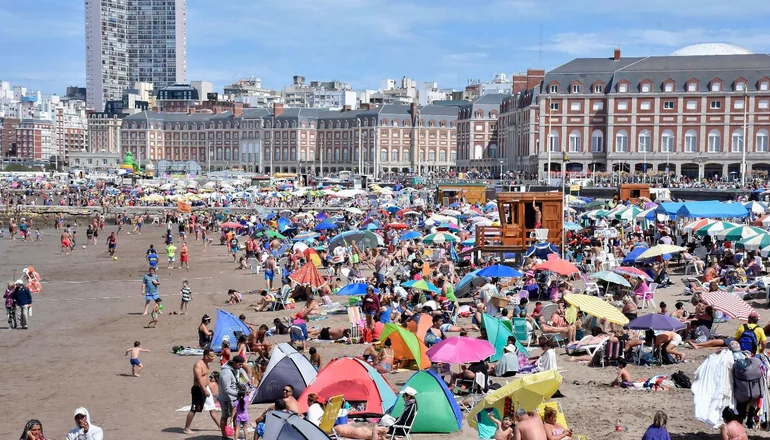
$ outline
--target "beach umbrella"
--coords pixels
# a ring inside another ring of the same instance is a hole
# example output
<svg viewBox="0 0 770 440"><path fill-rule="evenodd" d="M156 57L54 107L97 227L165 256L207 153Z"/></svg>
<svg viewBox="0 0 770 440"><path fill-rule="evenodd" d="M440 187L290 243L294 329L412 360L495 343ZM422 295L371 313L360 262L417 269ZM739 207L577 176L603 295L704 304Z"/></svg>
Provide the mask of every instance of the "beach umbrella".
<svg viewBox="0 0 770 440"><path fill-rule="evenodd" d="M392 206L388 206L385 208L388 213L394 214L400 210L401 210L401 208L397 206L391 205Z"/></svg>
<svg viewBox="0 0 770 440"><path fill-rule="evenodd" d="M770 246L770 234L766 232L741 240L736 243L736 248L743 248L747 250L755 250L765 248Z"/></svg>
<svg viewBox="0 0 770 440"><path fill-rule="evenodd" d="M399 230L408 229L409 227L407 224L403 223L390 223L386 224L385 229L394 229Z"/></svg>
<svg viewBox="0 0 770 440"><path fill-rule="evenodd" d="M579 273L579 269L575 265L568 261L560 258L552 258L541 264L534 269L539 270L545 270L557 273L557 274L566 276L572 274Z"/></svg>
<svg viewBox="0 0 770 440"><path fill-rule="evenodd" d="M676 319L669 316L655 313L651 313L636 318L628 324L628 328L635 330L647 330L649 329L659 331L677 331L687 327L684 323Z"/></svg>
<svg viewBox="0 0 770 440"><path fill-rule="evenodd" d="M536 411L538 406L550 399L560 388L562 381L562 376L556 369L542 372L516 376L509 382L498 389L487 393L477 405L473 407L466 418L470 426L475 429L479 429L479 419L486 416L488 410L496 411L501 418L505 413L506 401L510 400L512 408Z"/></svg>
<svg viewBox="0 0 770 440"><path fill-rule="evenodd" d="M335 223L328 221L324 221L315 226L314 230L319 231L320 231L332 229L337 229L338 227Z"/></svg>
<svg viewBox="0 0 770 440"><path fill-rule="evenodd" d="M620 274L610 271L599 271L601 272L596 272L589 275L589 278L601 280L610 283L616 284L627 287L631 287L630 283L624 278Z"/></svg>
<svg viewBox="0 0 770 440"><path fill-rule="evenodd" d="M419 239L423 236L420 232L416 231L409 231L401 235L399 239L403 241L406 240L412 240Z"/></svg>
<svg viewBox="0 0 770 440"><path fill-rule="evenodd" d="M495 354L495 347L491 345L488 341L481 339L456 336L458 337L450 337L441 341L427 350L427 355L431 362L442 363L453 365L476 362L487 358Z"/></svg>
<svg viewBox="0 0 770 440"><path fill-rule="evenodd" d="M747 303L737 296L731 293L723 291L716 291L714 292L705 292L700 294L701 298L709 305L715 309L721 311L726 315L732 318L746 321L751 313L756 313L756 311Z"/></svg>
<svg viewBox="0 0 770 440"><path fill-rule="evenodd" d="M563 299L568 303L576 307L585 313L600 319L605 319L609 322L621 325L627 324L630 320L621 313L619 309L601 298L594 296L582 294L566 294Z"/></svg>
<svg viewBox="0 0 770 440"><path fill-rule="evenodd" d="M654 246L647 249L643 252L637 257L637 261L644 260L670 254L686 251L687 249L679 246L662 244L659 244Z"/></svg>
<svg viewBox="0 0 770 440"><path fill-rule="evenodd" d="M464 246L472 246L475 244L476 238L474 237L470 237L464 241L463 241L460 243Z"/></svg>
<svg viewBox="0 0 770 440"><path fill-rule="evenodd" d="M759 215L764 214L767 210L767 206L763 203L755 201L751 201L743 204L743 206L748 210L754 214Z"/></svg>
<svg viewBox="0 0 770 440"><path fill-rule="evenodd" d="M692 222L682 228L683 232L694 233L699 229L706 226L718 222L713 219L704 218L706 219L699 219Z"/></svg>
<svg viewBox="0 0 770 440"><path fill-rule="evenodd" d="M436 226L437 231L438 230L448 230L451 232L457 232L461 229L456 225L452 223L450 223L446 222L448 223L442 223Z"/></svg>
<svg viewBox="0 0 770 440"><path fill-rule="evenodd" d="M294 236L292 240L296 241L300 241L311 240L316 238L320 236L320 234L316 232L312 232L308 231L307 232L303 232Z"/></svg>
<svg viewBox="0 0 770 440"><path fill-rule="evenodd" d="M233 222L225 222L220 225L221 228L223 229L227 228L232 229L237 229L242 227L244 226L239 223Z"/></svg>
<svg viewBox="0 0 770 440"><path fill-rule="evenodd" d="M280 239L282 240L286 238L285 236L278 232L273 230L267 230L263 233L269 238L274 239Z"/></svg>
<svg viewBox="0 0 770 440"><path fill-rule="evenodd" d="M640 214L643 210L636 206L632 206L615 214L615 218L618 220L629 221L635 220L636 215Z"/></svg>
<svg viewBox="0 0 770 440"><path fill-rule="evenodd" d="M565 222L563 226L565 230L570 231L579 231L584 229L583 227L578 224L574 222Z"/></svg>
<svg viewBox="0 0 770 440"><path fill-rule="evenodd" d="M637 246L626 255L622 260L622 264L632 264L636 262L638 257L649 248L646 246Z"/></svg>
<svg viewBox="0 0 770 440"><path fill-rule="evenodd" d="M440 293L441 289L429 282L424 280L411 280L400 284L402 287L431 292L434 293Z"/></svg>
<svg viewBox="0 0 770 440"><path fill-rule="evenodd" d="M381 229L379 225L380 224L378 224L374 222L369 222L365 227L366 230L372 231Z"/></svg>
<svg viewBox="0 0 770 440"><path fill-rule="evenodd" d="M290 275L289 278L299 284L310 285L317 288L323 286L326 282L314 264L306 264Z"/></svg>
<svg viewBox="0 0 770 440"><path fill-rule="evenodd" d="M461 213L455 210L450 209L446 209L440 212L440 214L447 216L449 216L456 217L461 215Z"/></svg>
<svg viewBox="0 0 770 440"><path fill-rule="evenodd" d="M652 282L652 278L645 272L635 267L625 266L621 266L612 269L612 271L618 273L622 275L626 275L642 279L648 282Z"/></svg>
<svg viewBox="0 0 770 440"><path fill-rule="evenodd" d="M347 211L347 212L355 215L359 215L363 214L363 211L357 208L353 207L349 207L344 210Z"/></svg>
<svg viewBox="0 0 770 440"><path fill-rule="evenodd" d="M378 235L368 230L353 230L343 232L332 238L329 242L329 250L331 251L339 246L345 246L354 243L361 249L371 248L375 248L383 245L383 239Z"/></svg>
<svg viewBox="0 0 770 440"><path fill-rule="evenodd" d="M453 243L460 241L459 237L450 233L444 232L440 232L432 234L426 235L423 239L423 243L432 244L441 244L447 242Z"/></svg>
<svg viewBox="0 0 770 440"><path fill-rule="evenodd" d="M718 233L731 228L739 226L733 223L722 221L718 221L701 227L695 231L695 234L702 237L706 235L714 236Z"/></svg>
<svg viewBox="0 0 770 440"><path fill-rule="evenodd" d="M473 287L478 287L486 283L486 279L477 275L480 269L478 269L465 275L455 286L454 292L456 297L460 297L470 293Z"/></svg>
<svg viewBox="0 0 770 440"><path fill-rule="evenodd" d="M483 277L502 278L518 278L524 276L521 272L511 267L503 265L493 265L484 268L478 271L477 276Z"/></svg>
<svg viewBox="0 0 770 440"><path fill-rule="evenodd" d="M762 229L757 227L744 225L740 225L720 232L715 235L720 240L736 242L746 238L767 232Z"/></svg>
<svg viewBox="0 0 770 440"><path fill-rule="evenodd" d="M367 293L368 283L352 283L347 285L338 291L337 295L344 296L362 296ZM380 289L374 288L374 293L380 293Z"/></svg>

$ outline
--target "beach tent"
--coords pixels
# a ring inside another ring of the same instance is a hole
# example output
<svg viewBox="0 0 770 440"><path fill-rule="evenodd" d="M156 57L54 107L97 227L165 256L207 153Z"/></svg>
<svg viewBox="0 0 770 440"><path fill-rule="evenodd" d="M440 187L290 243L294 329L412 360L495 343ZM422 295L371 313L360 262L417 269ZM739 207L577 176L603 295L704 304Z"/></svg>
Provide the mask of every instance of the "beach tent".
<svg viewBox="0 0 770 440"><path fill-rule="evenodd" d="M684 202L675 214L679 217L700 218L704 217L711 218L742 218L748 216L749 213L746 207L739 203L726 203L718 201L702 201L698 202Z"/></svg>
<svg viewBox="0 0 770 440"><path fill-rule="evenodd" d="M371 414L376 415L384 414L386 409L392 407L396 400L396 395L392 387L382 375L362 359L357 358L342 357L333 360L320 371L313 382L306 388L298 400L301 413L307 411L307 396L314 392L323 402L336 395L343 395L345 400L350 403L353 407L349 414L354 416ZM359 410L358 405L363 405Z"/></svg>
<svg viewBox="0 0 770 440"><path fill-rule="evenodd" d="M663 214L674 217L677 215L677 211L681 208L684 203L678 202L664 202L660 203L656 209L657 214Z"/></svg>
<svg viewBox="0 0 770 440"><path fill-rule="evenodd" d="M283 397L282 392L285 385L292 385L294 389L294 397L298 398L309 384L315 380L317 373L307 358L298 352L289 343L279 343L273 348L266 370L253 398L251 403L272 403Z"/></svg>
<svg viewBox="0 0 770 440"><path fill-rule="evenodd" d="M320 440L329 439L328 435L323 432L319 427L306 419L301 415L290 412L276 411L272 411L266 414L265 421L264 433L261 438L264 440Z"/></svg>
<svg viewBox="0 0 770 440"><path fill-rule="evenodd" d="M507 342L509 337L513 336L512 325L505 324L502 320L495 318L488 314L484 313L482 317L483 327L487 336L487 340L495 347L496 353L488 359L492 362L499 361L502 357L504 347L508 344ZM516 345L519 351L528 355L528 352L518 339ZM509 324L512 321L506 320Z"/></svg>
<svg viewBox="0 0 770 440"><path fill-rule="evenodd" d="M233 314L217 308L217 315L215 327L211 341L210 348L217 353L221 351L223 338L227 335L230 342L231 347L235 347L239 336L242 335L249 335L250 331L247 325Z"/></svg>
<svg viewBox="0 0 770 440"><path fill-rule="evenodd" d="M423 338L419 338L416 334L402 327L392 323L385 325L383 330L380 335L379 340L383 342L390 339L394 352L395 360L415 360L419 369L424 369L430 367L430 361L426 353L427 348L423 342ZM421 321L427 319L423 318Z"/></svg>
<svg viewBox="0 0 770 440"><path fill-rule="evenodd" d="M408 386L417 391L417 397L418 411L412 427L412 433L451 433L462 429L462 413L453 394L448 388L443 379L431 370L417 371L409 378L404 387ZM403 395L400 394L391 412L392 416L398 418L403 411L404 406Z"/></svg>

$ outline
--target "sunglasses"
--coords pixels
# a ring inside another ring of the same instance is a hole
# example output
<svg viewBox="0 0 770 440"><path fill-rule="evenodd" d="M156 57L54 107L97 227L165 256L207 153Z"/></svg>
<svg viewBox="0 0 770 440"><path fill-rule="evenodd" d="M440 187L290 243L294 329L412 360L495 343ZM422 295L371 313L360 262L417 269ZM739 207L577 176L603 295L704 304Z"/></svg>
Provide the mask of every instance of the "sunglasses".
<svg viewBox="0 0 770 440"><path fill-rule="evenodd" d="M284 388L283 393L291 393L291 390L285 389Z"/></svg>

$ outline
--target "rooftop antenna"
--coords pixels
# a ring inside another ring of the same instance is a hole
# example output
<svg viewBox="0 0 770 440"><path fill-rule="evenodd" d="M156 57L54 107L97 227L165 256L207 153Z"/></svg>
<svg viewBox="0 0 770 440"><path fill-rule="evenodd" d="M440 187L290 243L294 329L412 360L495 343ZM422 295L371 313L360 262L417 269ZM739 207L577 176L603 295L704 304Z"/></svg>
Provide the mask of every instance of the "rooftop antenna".
<svg viewBox="0 0 770 440"><path fill-rule="evenodd" d="M539 37L538 58L538 67L542 67L542 58L543 38L543 31L542 24L540 24L539 29Z"/></svg>

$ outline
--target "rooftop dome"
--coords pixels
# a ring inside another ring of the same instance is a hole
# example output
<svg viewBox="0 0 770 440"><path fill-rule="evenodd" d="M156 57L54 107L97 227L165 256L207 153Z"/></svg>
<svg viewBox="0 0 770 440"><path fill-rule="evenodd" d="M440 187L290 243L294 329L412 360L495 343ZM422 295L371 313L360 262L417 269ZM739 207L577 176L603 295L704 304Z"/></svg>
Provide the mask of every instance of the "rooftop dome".
<svg viewBox="0 0 770 440"><path fill-rule="evenodd" d="M723 43L707 43L688 46L671 53L671 56L699 56L722 55L741 55L754 54L750 50L735 45Z"/></svg>

